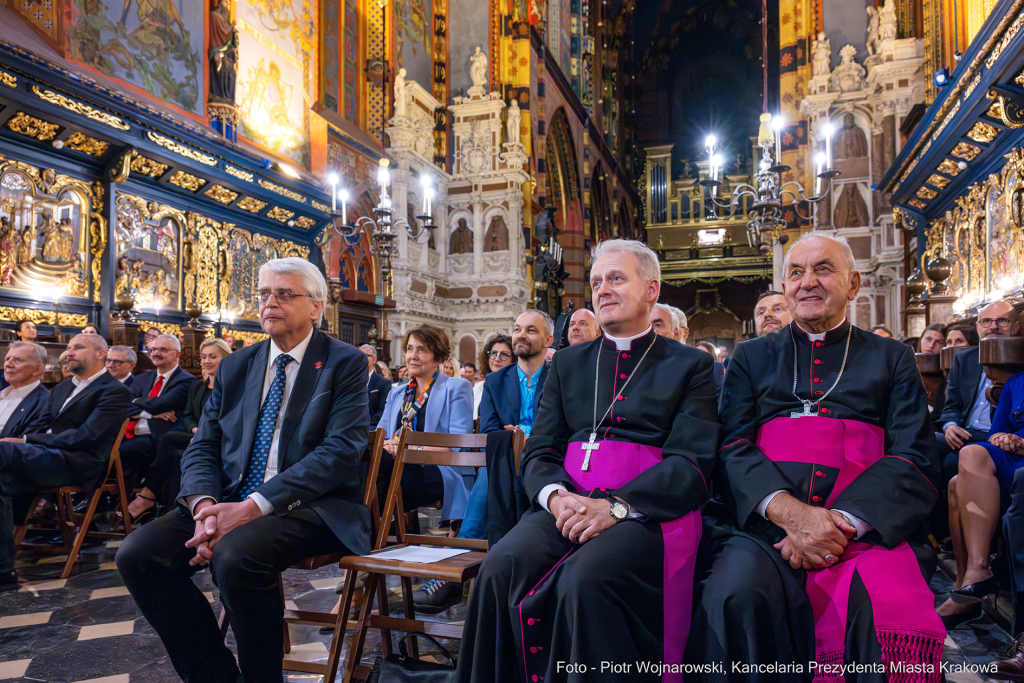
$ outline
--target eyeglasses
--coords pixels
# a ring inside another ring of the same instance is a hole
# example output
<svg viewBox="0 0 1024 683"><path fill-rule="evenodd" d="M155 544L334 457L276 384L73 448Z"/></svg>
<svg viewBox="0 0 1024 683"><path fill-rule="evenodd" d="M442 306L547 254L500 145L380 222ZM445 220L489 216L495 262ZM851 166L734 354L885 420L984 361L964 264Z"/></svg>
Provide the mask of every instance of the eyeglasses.
<svg viewBox="0 0 1024 683"><path fill-rule="evenodd" d="M493 359L496 358L501 361L509 360L512 356L512 354L508 352L491 351L487 354L489 358Z"/></svg>
<svg viewBox="0 0 1024 683"><path fill-rule="evenodd" d="M308 297L312 301L314 300L312 295L295 293L287 290L282 290L272 291L263 290L257 293L258 301L263 304L267 303L272 295L279 304L290 304L295 297Z"/></svg>
<svg viewBox="0 0 1024 683"><path fill-rule="evenodd" d="M1011 321L1007 318L1001 317L999 318L982 318L977 321L979 325L984 328L989 328L996 326L1002 329L1009 328Z"/></svg>
<svg viewBox="0 0 1024 683"><path fill-rule="evenodd" d="M127 360L122 360L106 359L106 365L110 365L118 367L131 362Z"/></svg>

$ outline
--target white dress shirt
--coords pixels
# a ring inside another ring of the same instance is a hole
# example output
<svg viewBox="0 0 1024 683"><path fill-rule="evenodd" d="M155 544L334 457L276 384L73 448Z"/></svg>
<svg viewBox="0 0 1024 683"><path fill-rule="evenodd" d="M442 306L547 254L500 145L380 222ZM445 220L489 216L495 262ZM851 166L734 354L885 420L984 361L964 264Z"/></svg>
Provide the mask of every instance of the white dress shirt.
<svg viewBox="0 0 1024 683"><path fill-rule="evenodd" d="M151 431L148 425L148 420L154 417L146 411L139 412L139 418L134 430L135 435L150 435ZM157 395L158 396L162 395L166 389L171 375L179 367L176 364L173 368L165 373L159 374L154 380L154 386L160 377L163 377L163 382ZM150 397L147 393L147 396L142 398Z"/></svg>
<svg viewBox="0 0 1024 683"><path fill-rule="evenodd" d="M23 399L35 390L39 386L41 382L38 380L16 389L11 385L0 391L0 431L2 431L11 417L15 412Z"/></svg>
<svg viewBox="0 0 1024 683"><path fill-rule="evenodd" d="M605 333L604 337L615 344L617 350L622 351L629 350L633 341L646 335L651 331L651 327L649 326L644 332L633 336L620 338ZM538 495L538 503L550 513L547 502L552 493L558 490L567 490L566 485L559 483L554 483L543 487Z"/></svg>
<svg viewBox="0 0 1024 683"><path fill-rule="evenodd" d="M71 380L75 388L68 397L61 408L61 413L72 400L94 381L107 372L105 367L92 376L84 380L81 379L77 376L73 376Z"/></svg>

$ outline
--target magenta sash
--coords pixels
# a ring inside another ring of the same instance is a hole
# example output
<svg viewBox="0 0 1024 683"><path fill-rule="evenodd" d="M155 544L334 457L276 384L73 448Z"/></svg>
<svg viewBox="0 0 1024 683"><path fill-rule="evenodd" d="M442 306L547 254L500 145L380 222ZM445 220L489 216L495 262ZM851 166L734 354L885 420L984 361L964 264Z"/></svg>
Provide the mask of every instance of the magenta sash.
<svg viewBox="0 0 1024 683"><path fill-rule="evenodd" d="M842 683L844 679L840 667L844 661L850 587L855 574L859 575L869 595L876 633L889 680L915 683L940 680L945 629L934 609L934 597L924 581L914 554L905 541L891 550L861 542L852 542L832 567L807 572L806 589L815 620L816 683ZM756 444L772 462L797 462L838 469L837 481L823 506L829 509L845 488L868 468L884 456L884 429L863 422L820 417L778 417L759 427ZM806 492L808 505L812 500L813 490ZM930 667L933 673L917 673ZM816 478L811 477L812 490Z"/></svg>
<svg viewBox="0 0 1024 683"><path fill-rule="evenodd" d="M682 664L691 619L693 583L697 548L700 541L702 528L700 510L694 510L681 518L660 524L664 541L663 664ZM662 453L660 448L618 441L604 440L591 458L587 472L581 469L585 454L580 442L569 443L563 466L577 489L583 491L605 488L614 489L621 487L643 472L662 461ZM662 675L662 683L682 683L683 673L666 673Z"/></svg>

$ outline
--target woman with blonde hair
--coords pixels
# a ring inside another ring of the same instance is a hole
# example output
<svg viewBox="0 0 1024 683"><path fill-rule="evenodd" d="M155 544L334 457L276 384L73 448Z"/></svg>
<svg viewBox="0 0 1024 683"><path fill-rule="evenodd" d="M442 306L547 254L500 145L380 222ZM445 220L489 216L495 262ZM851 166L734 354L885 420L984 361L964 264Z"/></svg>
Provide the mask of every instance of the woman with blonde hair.
<svg viewBox="0 0 1024 683"><path fill-rule="evenodd" d="M460 372L461 368L459 363L454 357L450 357L443 362L443 373L449 377L460 377Z"/></svg>
<svg viewBox="0 0 1024 683"><path fill-rule="evenodd" d="M177 416L176 425L167 433L157 447L157 453L144 481L144 486L129 506L129 513L133 524L142 523L156 516L159 508L157 496L163 488L165 505L171 506L177 497L180 487L181 457L197 430L204 407L212 394L215 375L221 360L232 352L228 343L221 338L209 338L202 343L199 350L203 381L194 384L190 390L183 415Z"/></svg>

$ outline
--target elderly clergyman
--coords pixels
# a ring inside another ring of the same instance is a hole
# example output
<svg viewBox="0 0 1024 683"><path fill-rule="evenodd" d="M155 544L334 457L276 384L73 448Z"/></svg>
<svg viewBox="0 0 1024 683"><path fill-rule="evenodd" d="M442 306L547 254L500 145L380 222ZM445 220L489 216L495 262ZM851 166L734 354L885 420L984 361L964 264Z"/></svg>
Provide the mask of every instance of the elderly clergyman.
<svg viewBox="0 0 1024 683"><path fill-rule="evenodd" d="M719 406L725 433L717 486L725 505L704 514L717 516L710 558L688 648L688 658L696 662L728 661L788 667L786 680L843 680L842 665L900 666L905 671L939 670L945 631L933 608L934 598L905 539L925 520L936 498L927 451L932 435L925 392L911 347L853 327L846 316L847 303L854 300L862 282L846 240L815 232L800 238L785 255L784 291L794 322L783 330L736 345ZM727 666L724 673L704 680L751 680L749 671L734 672ZM906 681L940 680L936 674L911 674Z"/></svg>

